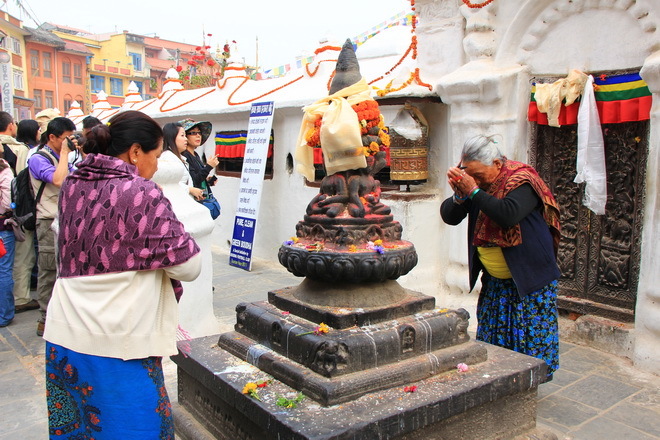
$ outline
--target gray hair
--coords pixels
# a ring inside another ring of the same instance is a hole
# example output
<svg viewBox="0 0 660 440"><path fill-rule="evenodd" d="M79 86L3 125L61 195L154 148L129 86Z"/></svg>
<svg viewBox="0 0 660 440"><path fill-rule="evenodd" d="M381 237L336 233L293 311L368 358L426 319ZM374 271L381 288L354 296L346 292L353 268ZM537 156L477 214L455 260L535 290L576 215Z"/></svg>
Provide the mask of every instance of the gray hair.
<svg viewBox="0 0 660 440"><path fill-rule="evenodd" d="M491 135L487 136L483 135L477 135L465 141L461 154L461 161L463 162L478 161L485 165L489 166L492 165L494 160L497 159L504 161L506 159L497 146L496 147L497 142L494 138L500 135Z"/></svg>

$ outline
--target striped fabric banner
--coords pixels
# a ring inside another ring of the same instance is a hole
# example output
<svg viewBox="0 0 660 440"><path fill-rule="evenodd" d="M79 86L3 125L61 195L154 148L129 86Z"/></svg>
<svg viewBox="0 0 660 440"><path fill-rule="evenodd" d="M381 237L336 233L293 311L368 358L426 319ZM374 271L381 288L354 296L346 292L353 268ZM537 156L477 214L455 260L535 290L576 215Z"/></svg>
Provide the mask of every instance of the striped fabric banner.
<svg viewBox="0 0 660 440"><path fill-rule="evenodd" d="M610 76L602 75L594 77L595 88L594 92L601 124L617 123L646 120L650 119L650 111L652 103L652 95L647 85L638 73ZM577 117L579 105L579 101L567 106L562 106L559 117L559 125L568 125L577 124ZM533 86L528 112L528 120L543 125L548 125L547 115L538 111L534 97L536 88Z"/></svg>
<svg viewBox="0 0 660 440"><path fill-rule="evenodd" d="M247 138L247 131L226 131L224 132L217 132L215 138L216 151L215 151L219 158L224 158L228 159L233 158L242 158L244 157ZM272 157L273 147L273 137L271 133L269 144L268 157Z"/></svg>

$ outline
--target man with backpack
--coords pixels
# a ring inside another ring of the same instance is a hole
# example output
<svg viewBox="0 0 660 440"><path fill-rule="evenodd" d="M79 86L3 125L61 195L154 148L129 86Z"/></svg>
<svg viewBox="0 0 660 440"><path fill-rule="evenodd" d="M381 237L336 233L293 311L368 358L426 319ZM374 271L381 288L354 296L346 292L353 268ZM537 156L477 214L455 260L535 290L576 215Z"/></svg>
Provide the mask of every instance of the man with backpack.
<svg viewBox="0 0 660 440"><path fill-rule="evenodd" d="M51 227L54 220L57 215L60 187L72 168L66 159L71 151L75 149L75 141L72 135L76 128L72 121L63 117L56 117L49 122L45 133L46 144L42 147L31 157L28 165L30 170L33 194L38 194L42 185L41 196L37 202L36 209L36 234L38 245L38 273L37 296L42 314L37 327L37 335L42 336L45 326L45 320L48 306L56 278L56 249L55 234Z"/></svg>
<svg viewBox="0 0 660 440"><path fill-rule="evenodd" d="M14 283L13 292L15 308L15 313L18 313L39 308L38 302L30 297L30 281L32 269L36 260L34 249L34 236L32 231L26 231L24 240L15 242L14 266L12 273ZM15 176L27 166L26 160L29 150L28 146L16 140L17 126L13 118L9 113L2 111L0 115L0 140L5 158L10 157L9 163Z"/></svg>

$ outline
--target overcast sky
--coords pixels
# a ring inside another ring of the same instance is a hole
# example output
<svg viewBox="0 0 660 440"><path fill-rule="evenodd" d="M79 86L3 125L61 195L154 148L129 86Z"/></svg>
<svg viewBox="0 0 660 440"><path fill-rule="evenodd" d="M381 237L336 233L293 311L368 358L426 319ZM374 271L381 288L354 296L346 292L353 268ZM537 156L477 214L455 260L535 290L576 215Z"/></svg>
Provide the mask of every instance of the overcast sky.
<svg viewBox="0 0 660 440"><path fill-rule="evenodd" d="M259 64L263 67L270 68L295 61L296 55L304 54L312 55L320 39L326 37L335 42L343 42L347 38L352 38L400 12L410 10L410 0L285 0L281 1L269 0L159 0L110 0L103 5L99 2L87 0L5 0L0 0L0 8L23 20L25 26L36 27L35 23L16 4L21 3L40 22L49 22L71 26L95 33L104 33L127 30L134 33L199 45L206 34L206 43L215 49L217 44L223 45L227 41L236 40L240 54L250 65L256 62L256 37L259 41Z"/></svg>

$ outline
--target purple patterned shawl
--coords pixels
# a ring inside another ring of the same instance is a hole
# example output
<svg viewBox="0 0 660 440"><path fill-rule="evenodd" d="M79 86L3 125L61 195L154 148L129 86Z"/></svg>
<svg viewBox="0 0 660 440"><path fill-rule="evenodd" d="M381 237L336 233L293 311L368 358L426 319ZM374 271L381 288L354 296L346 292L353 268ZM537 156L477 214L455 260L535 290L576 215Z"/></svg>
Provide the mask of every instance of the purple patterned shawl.
<svg viewBox="0 0 660 440"><path fill-rule="evenodd" d="M59 229L58 242L60 253L59 276L64 278L131 271L157 270L182 264L198 253L200 249L175 216L169 201L155 183L138 176L136 167L117 158L100 154L90 154L65 181L62 186L59 199ZM176 280L171 280L178 300L182 292L181 283Z"/></svg>

